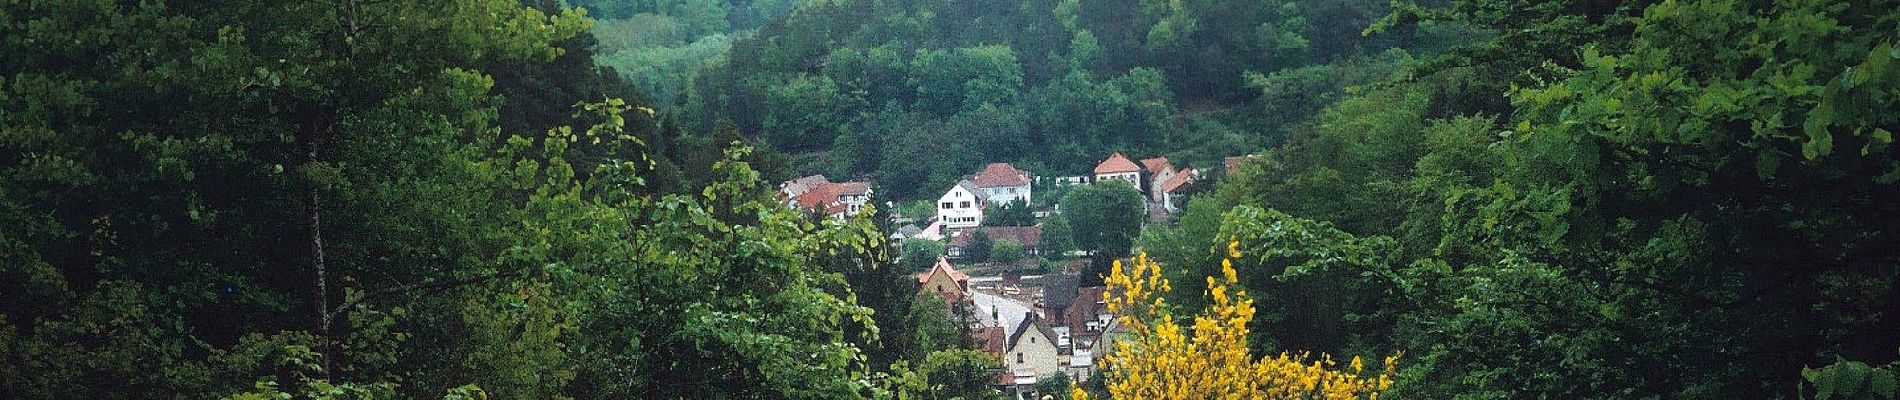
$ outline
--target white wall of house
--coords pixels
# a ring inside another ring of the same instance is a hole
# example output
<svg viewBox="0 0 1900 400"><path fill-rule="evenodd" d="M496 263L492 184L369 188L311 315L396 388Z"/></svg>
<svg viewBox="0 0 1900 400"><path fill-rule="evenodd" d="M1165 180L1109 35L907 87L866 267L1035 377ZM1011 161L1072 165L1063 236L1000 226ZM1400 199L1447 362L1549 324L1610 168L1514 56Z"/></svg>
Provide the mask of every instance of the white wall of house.
<svg viewBox="0 0 1900 400"><path fill-rule="evenodd" d="M980 226L982 217L982 204L975 194L969 191L962 185L954 186L936 201L937 214L943 228L967 228Z"/></svg>
<svg viewBox="0 0 1900 400"><path fill-rule="evenodd" d="M1063 366L1053 339L1043 334L1042 330L1031 327L1023 333L1023 337L1017 340L1014 347L1007 351L1004 362L1012 372L1018 375L1030 375L1041 377L1049 375L1061 370Z"/></svg>
<svg viewBox="0 0 1900 400"><path fill-rule="evenodd" d="M1007 186L982 188L986 193L987 200L996 204L1003 204L1017 200L1021 200L1026 203L1030 203L1032 194L1030 185L1023 185L1021 186Z"/></svg>

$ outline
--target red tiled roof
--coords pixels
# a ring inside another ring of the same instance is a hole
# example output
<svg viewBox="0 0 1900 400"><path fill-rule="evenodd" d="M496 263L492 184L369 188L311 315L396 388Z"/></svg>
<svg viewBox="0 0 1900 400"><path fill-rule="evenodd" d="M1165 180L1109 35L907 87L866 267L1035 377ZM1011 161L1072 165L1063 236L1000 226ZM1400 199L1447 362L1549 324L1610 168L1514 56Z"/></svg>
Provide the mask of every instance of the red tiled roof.
<svg viewBox="0 0 1900 400"><path fill-rule="evenodd" d="M1176 173L1167 181L1160 185L1160 190L1164 193L1173 193L1183 188L1192 183L1195 178L1197 171L1191 169Z"/></svg>
<svg viewBox="0 0 1900 400"><path fill-rule="evenodd" d="M980 188L996 187L1025 186L1030 184L1026 173L1007 163L991 163L986 165L985 169L972 177L971 180Z"/></svg>
<svg viewBox="0 0 1900 400"><path fill-rule="evenodd" d="M1164 169L1172 166L1166 157L1155 157L1141 160L1141 165L1151 173L1158 173Z"/></svg>
<svg viewBox="0 0 1900 400"><path fill-rule="evenodd" d="M830 184L827 183L814 186L803 193L797 195L794 200L800 208L812 210L824 210L838 199L838 185Z"/></svg>
<svg viewBox="0 0 1900 400"><path fill-rule="evenodd" d="M1117 173L1136 172L1140 171L1140 167L1119 152L1116 152L1097 165L1094 170L1095 175Z"/></svg>
<svg viewBox="0 0 1900 400"><path fill-rule="evenodd" d="M943 269L952 280L958 282L965 282L969 279L968 275L955 269L947 260L947 258L939 256L939 259L932 269L918 274L917 279L919 283L926 283L931 275L938 269Z"/></svg>

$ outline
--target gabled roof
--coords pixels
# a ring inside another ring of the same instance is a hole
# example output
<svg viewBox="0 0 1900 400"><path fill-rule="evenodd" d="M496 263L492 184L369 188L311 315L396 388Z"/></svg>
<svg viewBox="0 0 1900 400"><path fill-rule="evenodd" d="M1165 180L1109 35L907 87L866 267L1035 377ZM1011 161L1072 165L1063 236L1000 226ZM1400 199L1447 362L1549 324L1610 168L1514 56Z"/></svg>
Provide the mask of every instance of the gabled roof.
<svg viewBox="0 0 1900 400"><path fill-rule="evenodd" d="M1016 349L1022 337L1031 329L1037 330L1045 339L1045 341L1050 341L1049 345L1054 346L1053 340L1057 337L1049 328L1046 322L1033 313L1027 313L1022 323L1019 324L1010 335L1008 341L1007 349Z"/></svg>
<svg viewBox="0 0 1900 400"><path fill-rule="evenodd" d="M979 188L1026 186L1030 184L1027 173L1018 169L1008 163L990 163L985 166L984 170L972 176L970 180Z"/></svg>
<svg viewBox="0 0 1900 400"><path fill-rule="evenodd" d="M1078 288L1070 306L1065 311L1063 318L1063 323L1069 326L1071 336L1086 336L1095 334L1087 330L1087 323L1096 320L1097 316L1106 312L1106 307L1103 296L1106 287L1096 286Z"/></svg>
<svg viewBox="0 0 1900 400"><path fill-rule="evenodd" d="M1141 166L1151 173L1159 173L1163 170L1172 167L1169 161L1166 157L1156 157L1140 160Z"/></svg>
<svg viewBox="0 0 1900 400"><path fill-rule="evenodd" d="M802 193L795 195L794 200L799 208L811 210L826 210L827 207L836 201L838 197L837 186L829 183L815 185Z"/></svg>
<svg viewBox="0 0 1900 400"><path fill-rule="evenodd" d="M1095 167L1094 172L1096 175L1117 173L1138 172L1141 170L1140 166L1131 161L1125 156L1119 152L1115 152Z"/></svg>
<svg viewBox="0 0 1900 400"><path fill-rule="evenodd" d="M1185 188L1195 180L1198 171L1190 169L1175 174L1168 180L1160 184L1160 190L1164 193L1174 193Z"/></svg>
<svg viewBox="0 0 1900 400"><path fill-rule="evenodd" d="M1042 288L1044 308L1050 312L1066 311L1075 300L1079 283L1077 275L1059 274L1048 274L1043 276Z"/></svg>
<svg viewBox="0 0 1900 400"><path fill-rule="evenodd" d="M953 281L960 282L966 282L969 278L967 275L955 269L948 261L946 257L940 256L936 264L930 270L917 274L917 279L919 283L926 283L929 279L937 270L942 269Z"/></svg>

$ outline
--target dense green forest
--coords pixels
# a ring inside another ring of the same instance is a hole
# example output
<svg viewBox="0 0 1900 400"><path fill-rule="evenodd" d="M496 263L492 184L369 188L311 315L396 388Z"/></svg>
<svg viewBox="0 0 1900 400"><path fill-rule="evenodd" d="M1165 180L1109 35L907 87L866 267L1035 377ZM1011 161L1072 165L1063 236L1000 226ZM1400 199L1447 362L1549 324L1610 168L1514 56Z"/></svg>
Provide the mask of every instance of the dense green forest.
<svg viewBox="0 0 1900 400"><path fill-rule="evenodd" d="M1012 2L931 0L351 0L212 3L96 0L0 2L0 398L524 398L991 398L997 363L914 277L943 246L892 242L880 209L837 220L789 209L773 185L802 173L874 180L880 199L929 199L987 162L1011 162L1041 176L1081 175L1109 152L1168 157L1211 173L1181 214L1146 223L1103 211L1122 187L1081 186L1043 226L1091 254L1094 273L1120 255L1146 254L1180 285L1154 313L1190 316L1211 305L1195 283L1222 275L1253 297L1245 345L1257 354L1398 355L1393 383L1379 398L1895 398L1894 369L1900 363L1900 158L1892 144L1900 115L1900 2L1880 0L1418 0L1029 0ZM1225 174L1223 157L1258 154Z"/></svg>

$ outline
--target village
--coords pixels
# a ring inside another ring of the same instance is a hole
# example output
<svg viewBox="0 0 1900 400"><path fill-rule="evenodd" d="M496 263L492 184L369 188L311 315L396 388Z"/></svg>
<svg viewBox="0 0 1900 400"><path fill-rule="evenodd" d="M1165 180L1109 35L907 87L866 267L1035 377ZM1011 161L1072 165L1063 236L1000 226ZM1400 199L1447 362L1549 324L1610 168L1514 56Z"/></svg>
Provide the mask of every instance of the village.
<svg viewBox="0 0 1900 400"><path fill-rule="evenodd" d="M962 322L968 341L1001 362L991 383L1000 392L1019 399L1040 398L1035 388L1037 381L1059 374L1083 383L1095 377L1102 360L1120 337L1114 316L1106 311L1103 286L1083 286L1082 267L1094 253L1045 247L1043 221L1062 212L1053 201L1034 202L1040 188L1045 195L1075 186L1101 182L1124 182L1142 193L1146 223L1158 223L1181 211L1196 185L1210 177L1200 169L1175 167L1165 156L1134 160L1116 151L1101 161L1087 175L1038 177L1009 163L989 163L977 172L966 175L931 203L934 215L891 214L892 241L925 240L941 243L943 250L926 270L915 274L919 296L936 296L944 301L953 320ZM779 194L787 206L832 219L843 219L862 211L871 202L874 184L868 181L831 182L824 175L811 175L780 183ZM1020 212L1029 207L1030 223L994 224L1006 212ZM990 257L997 247L1014 249L1030 261L1021 263L1017 257ZM1225 158L1222 172L1231 172L1252 155ZM1038 269L1034 260L1051 260Z"/></svg>

